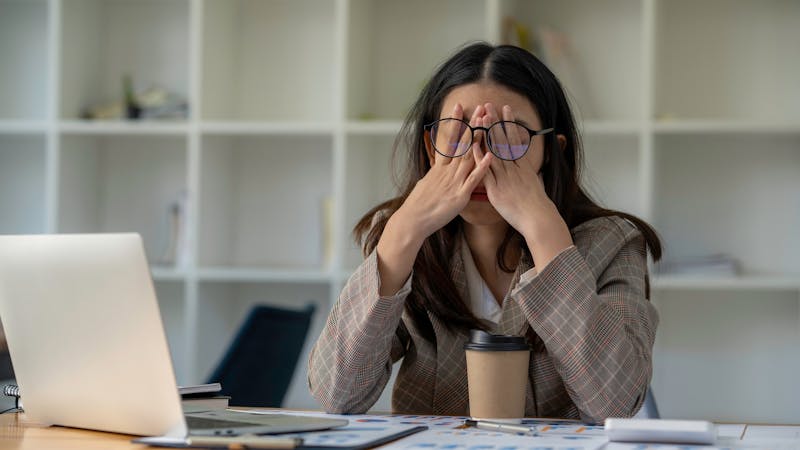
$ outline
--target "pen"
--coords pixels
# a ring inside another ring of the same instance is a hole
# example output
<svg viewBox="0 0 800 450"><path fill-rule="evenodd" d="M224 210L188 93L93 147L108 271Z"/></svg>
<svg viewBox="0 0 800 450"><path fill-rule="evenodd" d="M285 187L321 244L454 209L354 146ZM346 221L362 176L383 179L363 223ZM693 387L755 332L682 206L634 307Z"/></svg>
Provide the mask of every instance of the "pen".
<svg viewBox="0 0 800 450"><path fill-rule="evenodd" d="M303 444L303 439L299 438L282 438L266 436L248 435L241 436L220 437L212 436L193 436L186 440L189 447L203 447L226 448L230 450L255 449L293 449Z"/></svg>
<svg viewBox="0 0 800 450"><path fill-rule="evenodd" d="M465 425L475 427L484 430L502 432L513 434L521 434L525 435L536 436L536 432L528 426L517 424L504 423L481 420L473 420L469 419L465 421Z"/></svg>

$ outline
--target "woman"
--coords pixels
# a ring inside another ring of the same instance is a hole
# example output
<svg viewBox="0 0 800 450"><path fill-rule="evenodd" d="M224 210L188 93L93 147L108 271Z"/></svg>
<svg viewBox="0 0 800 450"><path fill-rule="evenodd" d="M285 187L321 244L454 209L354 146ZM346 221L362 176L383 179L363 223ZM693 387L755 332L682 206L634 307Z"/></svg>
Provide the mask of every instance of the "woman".
<svg viewBox="0 0 800 450"><path fill-rule="evenodd" d="M652 372L651 354L659 316L648 300L647 248L657 261L662 253L659 240L652 228L634 216L598 207L578 184L581 153L579 137L564 92L554 75L533 55L517 47L477 43L464 48L439 67L407 117L401 135L409 152L407 174L399 196L375 207L364 216L353 231L368 256L346 284L311 355L309 365L309 388L328 412L360 413L366 411L379 397L390 376L393 362L403 360L393 391L393 412L467 416L468 402L464 347L470 329L478 328L499 334L526 335L532 346L525 416L576 418L588 422L635 414L643 403Z"/></svg>

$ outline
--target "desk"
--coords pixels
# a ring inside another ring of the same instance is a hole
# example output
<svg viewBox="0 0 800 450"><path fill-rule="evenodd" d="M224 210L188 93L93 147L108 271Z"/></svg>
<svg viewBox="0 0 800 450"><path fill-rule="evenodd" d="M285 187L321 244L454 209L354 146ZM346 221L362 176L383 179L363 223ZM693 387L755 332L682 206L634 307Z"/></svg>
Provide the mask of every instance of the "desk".
<svg viewBox="0 0 800 450"><path fill-rule="evenodd" d="M25 422L25 414L0 414L0 449L7 450L29 450L52 449L76 450L80 449L95 450L149 449L153 447L130 443L134 436L70 428L60 427L46 427L39 425ZM781 428L790 428L793 434L797 429L797 440L781 441L773 447L782 448L800 448L800 428L794 427L774 427L777 431ZM768 427L760 427L761 437L771 438L775 437ZM752 448L753 442L742 442Z"/></svg>
<svg viewBox="0 0 800 450"><path fill-rule="evenodd" d="M151 448L143 445L130 443L133 436L61 427L47 427L28 423L24 423L24 414L8 413L0 416L0 448L11 450L27 450L55 449L74 450L82 449L93 450L144 449Z"/></svg>

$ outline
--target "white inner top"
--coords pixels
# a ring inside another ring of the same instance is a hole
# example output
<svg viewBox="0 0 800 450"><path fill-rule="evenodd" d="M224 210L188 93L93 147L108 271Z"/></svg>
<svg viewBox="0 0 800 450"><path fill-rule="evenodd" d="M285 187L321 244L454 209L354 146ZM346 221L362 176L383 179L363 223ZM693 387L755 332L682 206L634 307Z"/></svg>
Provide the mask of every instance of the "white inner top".
<svg viewBox="0 0 800 450"><path fill-rule="evenodd" d="M472 257L471 252L465 238L462 237L461 251L465 269L469 298L468 300L470 309L476 317L498 324L501 318L502 310L493 294L479 272Z"/></svg>

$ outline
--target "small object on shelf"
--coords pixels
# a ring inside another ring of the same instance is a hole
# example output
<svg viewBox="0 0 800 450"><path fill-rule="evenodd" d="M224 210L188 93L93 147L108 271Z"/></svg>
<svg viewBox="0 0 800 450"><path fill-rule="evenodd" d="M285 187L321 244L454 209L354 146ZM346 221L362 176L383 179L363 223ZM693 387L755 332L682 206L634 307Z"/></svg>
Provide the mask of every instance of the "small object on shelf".
<svg viewBox="0 0 800 450"><path fill-rule="evenodd" d="M322 225L322 266L325 268L330 268L333 261L334 245L335 237L333 233L334 201L333 196L327 195L321 199Z"/></svg>
<svg viewBox="0 0 800 450"><path fill-rule="evenodd" d="M165 243L163 252L158 261L159 264L168 265L182 266L186 263L185 230L186 219L185 221L187 196L186 192L181 192L178 199L171 203L168 207Z"/></svg>
<svg viewBox="0 0 800 450"><path fill-rule="evenodd" d="M503 35L501 40L503 44L514 45L529 51L530 52L535 53L530 36L530 29L512 17L508 16L503 21Z"/></svg>
<svg viewBox="0 0 800 450"><path fill-rule="evenodd" d="M129 119L138 119L141 117L142 109L139 105L133 90L132 80L129 74L123 77L123 86L125 106L126 116Z"/></svg>
<svg viewBox="0 0 800 450"><path fill-rule="evenodd" d="M141 118L146 119L184 119L188 117L188 106L185 100L176 94L170 92L162 88L153 86L138 94L136 99L142 110Z"/></svg>
<svg viewBox="0 0 800 450"><path fill-rule="evenodd" d="M131 77L127 75L123 78L123 95L120 100L92 105L83 108L80 114L81 118L87 120L119 120L123 119L138 120L163 120L170 119L179 120L188 118L188 103L183 97L164 88L154 85L140 92L135 91Z"/></svg>
<svg viewBox="0 0 800 450"><path fill-rule="evenodd" d="M513 17L506 17L503 21L503 34L501 40L503 44L514 45L526 49L538 57L556 75L571 97L575 98L584 116L589 117L596 117L593 98L587 78L587 73L576 56L569 36L565 33L546 26L540 26L532 31Z"/></svg>

